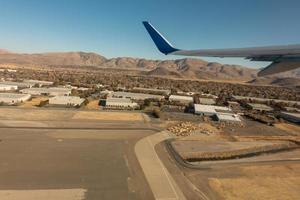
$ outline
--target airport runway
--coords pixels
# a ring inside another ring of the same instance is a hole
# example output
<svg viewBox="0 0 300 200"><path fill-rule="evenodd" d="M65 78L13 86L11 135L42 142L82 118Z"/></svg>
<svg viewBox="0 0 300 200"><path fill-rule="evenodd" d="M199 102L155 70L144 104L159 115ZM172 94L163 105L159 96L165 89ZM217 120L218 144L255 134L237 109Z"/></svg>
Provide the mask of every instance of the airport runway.
<svg viewBox="0 0 300 200"><path fill-rule="evenodd" d="M54 199L58 200L73 199L153 199L152 193L137 161L134 154L134 146L137 140L154 133L150 130L113 130L69 129L25 128L7 128L1 127L0 132L0 200L25 199Z"/></svg>

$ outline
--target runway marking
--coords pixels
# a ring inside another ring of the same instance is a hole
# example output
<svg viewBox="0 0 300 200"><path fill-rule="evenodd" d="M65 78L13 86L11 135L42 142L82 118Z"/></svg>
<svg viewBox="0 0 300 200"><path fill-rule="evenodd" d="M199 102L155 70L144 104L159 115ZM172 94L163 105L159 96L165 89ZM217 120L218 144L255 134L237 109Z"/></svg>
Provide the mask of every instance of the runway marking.
<svg viewBox="0 0 300 200"><path fill-rule="evenodd" d="M3 200L17 200L21 199L40 200L82 200L85 198L85 194L87 191L86 189L78 188L76 189L48 189L28 190L0 190L0 199Z"/></svg>

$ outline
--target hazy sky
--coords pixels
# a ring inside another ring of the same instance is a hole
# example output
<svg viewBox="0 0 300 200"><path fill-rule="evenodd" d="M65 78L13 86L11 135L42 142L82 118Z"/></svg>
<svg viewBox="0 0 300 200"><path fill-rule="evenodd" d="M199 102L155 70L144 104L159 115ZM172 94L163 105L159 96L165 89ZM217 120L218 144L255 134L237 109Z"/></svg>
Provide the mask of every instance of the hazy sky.
<svg viewBox="0 0 300 200"><path fill-rule="evenodd" d="M206 0L85 0L0 0L0 48L8 49L12 51L29 53L36 52L67 51L86 51L99 53L107 57L116 57L120 56L141 57L155 59L173 59L182 57L166 56L159 53L141 24L142 20L148 20L172 43L178 48L187 49L243 47L263 45L274 45L300 43L300 0L294 0ZM242 59L208 59L212 61L240 64L257 67L265 65L250 62L246 62Z"/></svg>

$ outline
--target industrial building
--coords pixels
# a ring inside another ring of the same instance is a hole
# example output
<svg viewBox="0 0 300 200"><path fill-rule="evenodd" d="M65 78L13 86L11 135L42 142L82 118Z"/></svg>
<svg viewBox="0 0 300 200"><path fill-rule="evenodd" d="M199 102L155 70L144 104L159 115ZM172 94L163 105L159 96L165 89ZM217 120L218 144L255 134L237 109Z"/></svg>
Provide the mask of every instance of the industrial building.
<svg viewBox="0 0 300 200"><path fill-rule="evenodd" d="M30 88L34 86L34 84L32 83L21 82L7 81L2 81L4 82L0 82L0 84L9 85L18 86L18 88Z"/></svg>
<svg viewBox="0 0 300 200"><path fill-rule="evenodd" d="M24 102L30 99L31 97L31 95L27 94L8 93L0 93L0 102L3 103L10 105L14 105L15 104Z"/></svg>
<svg viewBox="0 0 300 200"><path fill-rule="evenodd" d="M52 87L50 88L28 88L20 90L21 93L35 95L41 95L58 96L66 96L70 95L72 90L69 88Z"/></svg>
<svg viewBox="0 0 300 200"><path fill-rule="evenodd" d="M49 86L53 85L53 82L47 81L33 80L25 80L22 82L32 84L39 87L45 86Z"/></svg>
<svg viewBox="0 0 300 200"><path fill-rule="evenodd" d="M218 113L230 113L233 111L230 108L221 106L204 105L202 104L194 104L194 110L195 114L206 116L213 116L217 114Z"/></svg>
<svg viewBox="0 0 300 200"><path fill-rule="evenodd" d="M55 96L51 98L49 98L49 105L64 106L71 107L80 106L84 103L85 99L75 96Z"/></svg>
<svg viewBox="0 0 300 200"><path fill-rule="evenodd" d="M268 111L273 111L273 108L270 107L266 105L262 104L253 103L249 103L248 102L247 107L253 110L261 111L270 112Z"/></svg>
<svg viewBox="0 0 300 200"><path fill-rule="evenodd" d="M291 101L287 100L275 99L262 98L252 97L242 96L232 95L233 99L238 100L244 100L257 102L262 103L266 103L272 101L276 102L277 103L285 103L297 105L300 105L300 102L298 101Z"/></svg>
<svg viewBox="0 0 300 200"><path fill-rule="evenodd" d="M0 91L6 91L17 90L18 88L18 86L14 85L10 85L0 84Z"/></svg>
<svg viewBox="0 0 300 200"><path fill-rule="evenodd" d="M128 98L116 98L110 97L105 100L100 100L100 105L104 106L108 108L117 109L134 109L138 107L138 104L134 102L130 101L132 100Z"/></svg>
<svg viewBox="0 0 300 200"><path fill-rule="evenodd" d="M240 115L229 113L216 113L215 116L217 121L224 122L241 122L241 120L239 116Z"/></svg>
<svg viewBox="0 0 300 200"><path fill-rule="evenodd" d="M193 103L193 97L189 96L174 95L170 95L169 97L169 101L172 102L179 102L184 104Z"/></svg>
<svg viewBox="0 0 300 200"><path fill-rule="evenodd" d="M280 113L280 117L281 117L286 120L290 122L297 123L295 124L300 124L300 113L283 112L282 112Z"/></svg>
<svg viewBox="0 0 300 200"><path fill-rule="evenodd" d="M157 89L149 88L135 87L131 90L135 92L140 92L149 93L163 95L169 95L171 94L171 90Z"/></svg>
<svg viewBox="0 0 300 200"><path fill-rule="evenodd" d="M209 105L215 105L216 104L216 100L213 98L209 98L201 97L199 98L199 102L200 104Z"/></svg>
<svg viewBox="0 0 300 200"><path fill-rule="evenodd" d="M195 114L212 117L214 119L221 122L241 122L240 116L237 114L233 113L231 109L227 107L220 106L216 106L199 104L195 104L194 106L195 110Z"/></svg>
<svg viewBox="0 0 300 200"><path fill-rule="evenodd" d="M113 92L113 97L124 98L129 98L134 100L138 100L153 99L160 100L164 99L164 96L160 95L147 94L141 93L122 92L118 91L119 92Z"/></svg>

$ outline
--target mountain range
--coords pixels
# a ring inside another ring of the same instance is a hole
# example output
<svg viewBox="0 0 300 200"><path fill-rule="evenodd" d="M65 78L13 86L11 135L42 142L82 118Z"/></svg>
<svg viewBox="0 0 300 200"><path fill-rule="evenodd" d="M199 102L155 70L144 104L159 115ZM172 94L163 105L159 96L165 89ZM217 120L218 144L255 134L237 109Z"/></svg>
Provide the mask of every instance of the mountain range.
<svg viewBox="0 0 300 200"><path fill-rule="evenodd" d="M76 67L87 66L111 68L132 69L146 71L146 75L153 76L158 76L174 78L195 79L218 80L224 80L247 81L252 84L269 84L292 87L299 83L300 77L300 70L295 70L274 76L259 78L256 75L259 70L251 68L235 65L230 65L213 62L209 62L199 59L191 59L191 58L172 60L151 60L127 57L107 58L96 53L76 52L62 52L46 53L26 54L14 53L0 48L0 64L10 64L19 65L24 67L29 66L37 66L41 67L46 66L71 66Z"/></svg>

